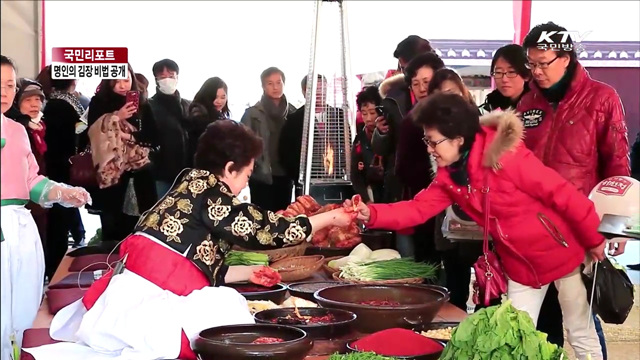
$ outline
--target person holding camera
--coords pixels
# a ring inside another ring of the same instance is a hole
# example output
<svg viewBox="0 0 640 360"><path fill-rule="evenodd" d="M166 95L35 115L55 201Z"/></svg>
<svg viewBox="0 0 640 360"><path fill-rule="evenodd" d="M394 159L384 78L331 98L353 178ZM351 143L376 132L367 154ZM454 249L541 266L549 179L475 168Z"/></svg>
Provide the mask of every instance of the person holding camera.
<svg viewBox="0 0 640 360"><path fill-rule="evenodd" d="M381 98L376 87L370 86L363 89L356 97L356 103L359 111L362 115L364 126L359 129L354 140L351 153L351 180L355 192L361 196L365 203L382 202L384 193L384 178L385 170L383 157L375 153L371 146L371 141L376 125L376 121L379 117Z"/></svg>
<svg viewBox="0 0 640 360"><path fill-rule="evenodd" d="M386 171L384 183L384 202L392 202L401 200L403 191L401 182L395 174L396 149L399 139L399 131L402 121L412 107L415 100L415 96L406 84L404 70L408 63L418 55L433 51L429 41L416 35L411 35L399 43L393 55L398 61L398 69L395 75L389 77L380 84L379 91L382 99L376 121L376 125L371 142L373 151L380 155L385 157L385 165Z"/></svg>

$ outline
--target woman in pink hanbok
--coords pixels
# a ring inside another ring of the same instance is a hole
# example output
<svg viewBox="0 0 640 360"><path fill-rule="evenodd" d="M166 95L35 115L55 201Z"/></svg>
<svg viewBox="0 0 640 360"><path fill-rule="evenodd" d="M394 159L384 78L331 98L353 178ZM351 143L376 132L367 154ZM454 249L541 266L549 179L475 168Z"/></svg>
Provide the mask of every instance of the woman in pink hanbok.
<svg viewBox="0 0 640 360"><path fill-rule="evenodd" d="M23 331L31 327L41 302L43 293L44 267L44 258L42 246L35 221L25 206L29 199L44 207L49 207L56 203L66 207L79 207L90 201L89 195L83 188L76 188L52 181L38 174L39 169L31 148L26 130L21 124L1 115L1 210L0 275L1 279L0 348L1 360L9 360L12 353L12 342L20 348ZM5 113L12 105L17 91L15 66L12 60L1 54L1 112Z"/></svg>

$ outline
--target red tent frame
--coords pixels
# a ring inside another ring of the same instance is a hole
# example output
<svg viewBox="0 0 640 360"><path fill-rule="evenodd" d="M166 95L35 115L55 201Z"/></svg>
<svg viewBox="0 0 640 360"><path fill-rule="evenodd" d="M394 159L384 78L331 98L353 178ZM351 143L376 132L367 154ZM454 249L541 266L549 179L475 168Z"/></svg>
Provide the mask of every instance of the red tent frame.
<svg viewBox="0 0 640 360"><path fill-rule="evenodd" d="M513 10L514 32L514 43L522 45L525 37L530 30L531 20L531 12L532 0L513 0Z"/></svg>

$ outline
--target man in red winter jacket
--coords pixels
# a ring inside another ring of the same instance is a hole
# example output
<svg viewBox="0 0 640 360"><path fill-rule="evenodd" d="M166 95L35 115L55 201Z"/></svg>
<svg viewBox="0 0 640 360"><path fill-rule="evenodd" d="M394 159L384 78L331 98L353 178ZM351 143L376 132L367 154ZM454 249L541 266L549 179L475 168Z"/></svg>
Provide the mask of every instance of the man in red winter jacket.
<svg viewBox="0 0 640 360"><path fill-rule="evenodd" d="M630 176L630 168L628 154L629 148L623 107L620 98L613 88L591 78L586 70L578 63L576 48L570 37L563 39L565 28L551 22L535 26L525 38L523 46L527 50L528 66L531 70L533 79L530 84L531 91L524 95L517 107L525 127L525 144L547 166L553 169L587 195L602 180L612 176ZM554 316L547 316L551 327L556 327L557 331L546 330L539 322L539 330L550 333L550 338L555 337L562 339L561 314L557 305ZM624 243L610 245L613 256L624 253ZM548 296L543 307L554 307ZM606 359L606 346L601 335L604 358ZM600 323L596 320L596 328L601 336ZM550 287L550 292L557 291Z"/></svg>

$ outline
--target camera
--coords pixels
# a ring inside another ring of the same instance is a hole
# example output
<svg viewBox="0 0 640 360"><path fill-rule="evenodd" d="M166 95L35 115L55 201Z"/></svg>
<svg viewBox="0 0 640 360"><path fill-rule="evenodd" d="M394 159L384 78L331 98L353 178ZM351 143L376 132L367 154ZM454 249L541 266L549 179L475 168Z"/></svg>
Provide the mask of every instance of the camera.
<svg viewBox="0 0 640 360"><path fill-rule="evenodd" d="M378 115L384 117L385 119L388 118L388 114L389 114L388 110L382 105L378 105L380 106L376 106L375 108Z"/></svg>

